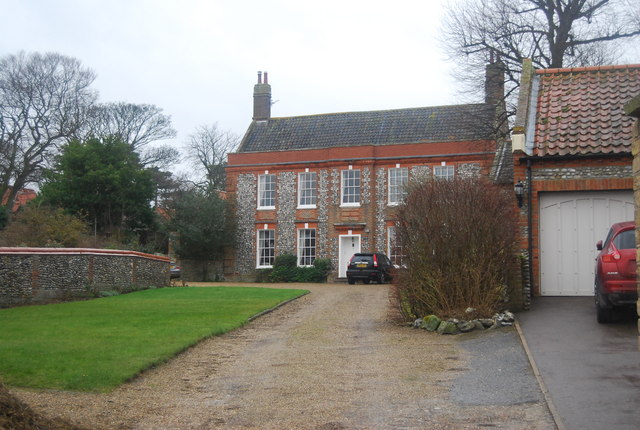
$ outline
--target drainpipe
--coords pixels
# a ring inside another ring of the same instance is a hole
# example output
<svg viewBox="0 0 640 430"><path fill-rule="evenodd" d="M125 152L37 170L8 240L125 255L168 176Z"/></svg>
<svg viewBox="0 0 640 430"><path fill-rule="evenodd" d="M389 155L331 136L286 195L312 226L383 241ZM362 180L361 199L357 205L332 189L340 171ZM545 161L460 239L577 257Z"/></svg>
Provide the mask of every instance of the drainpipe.
<svg viewBox="0 0 640 430"><path fill-rule="evenodd" d="M529 298L533 298L533 288L534 284L533 271L533 243L532 220L533 216L532 211L532 204L533 200L532 191L532 163L530 157L527 160L526 174L527 188L528 191L527 196L527 209L528 243L528 253L529 263L528 267L530 284Z"/></svg>

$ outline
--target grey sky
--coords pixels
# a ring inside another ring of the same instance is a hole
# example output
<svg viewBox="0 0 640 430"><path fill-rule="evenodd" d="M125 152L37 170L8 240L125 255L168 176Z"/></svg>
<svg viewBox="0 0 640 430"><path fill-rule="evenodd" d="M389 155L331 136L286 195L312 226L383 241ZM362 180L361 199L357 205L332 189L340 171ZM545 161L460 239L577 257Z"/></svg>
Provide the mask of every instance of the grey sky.
<svg viewBox="0 0 640 430"><path fill-rule="evenodd" d="M296 0L241 1L237 0L0 0L0 7L5 18L0 29L0 55L25 51L53 51L77 58L98 74L94 86L100 93L100 101L121 101L156 104L171 116L179 135L174 144L182 145L198 125L218 123L219 127L242 135L250 123L252 112L252 93L259 69L268 71L273 94L272 116L285 116L359 110L371 110L449 104L458 102L449 69L435 39L440 21L443 0L372 1L330 0L311 2Z"/></svg>

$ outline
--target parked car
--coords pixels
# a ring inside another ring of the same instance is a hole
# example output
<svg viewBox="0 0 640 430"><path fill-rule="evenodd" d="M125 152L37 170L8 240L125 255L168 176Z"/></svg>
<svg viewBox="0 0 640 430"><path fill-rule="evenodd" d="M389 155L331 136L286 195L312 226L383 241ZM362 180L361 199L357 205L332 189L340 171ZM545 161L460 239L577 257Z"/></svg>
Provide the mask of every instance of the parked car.
<svg viewBox="0 0 640 430"><path fill-rule="evenodd" d="M170 264L170 277L171 279L178 278L181 276L181 267L176 265L176 263L175 261L171 261Z"/></svg>
<svg viewBox="0 0 640 430"><path fill-rule="evenodd" d="M366 284L373 280L381 284L392 280L392 275L393 265L387 256L382 253L356 253L351 258L346 271L348 283L353 285L357 280L361 280Z"/></svg>
<svg viewBox="0 0 640 430"><path fill-rule="evenodd" d="M599 240L595 247L600 251L596 258L594 291L597 314L597 322L606 323L611 321L613 313L617 307L635 306L638 299L636 280L636 256L635 225L633 221L612 224L604 243Z"/></svg>

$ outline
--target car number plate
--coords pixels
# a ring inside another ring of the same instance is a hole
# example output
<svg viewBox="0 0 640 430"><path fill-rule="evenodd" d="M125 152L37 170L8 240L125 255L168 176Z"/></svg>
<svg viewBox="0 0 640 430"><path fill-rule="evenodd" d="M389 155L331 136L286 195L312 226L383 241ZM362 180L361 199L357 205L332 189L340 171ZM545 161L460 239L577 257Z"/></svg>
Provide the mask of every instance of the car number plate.
<svg viewBox="0 0 640 430"><path fill-rule="evenodd" d="M365 268L369 265L366 263L358 263L356 266L359 268Z"/></svg>

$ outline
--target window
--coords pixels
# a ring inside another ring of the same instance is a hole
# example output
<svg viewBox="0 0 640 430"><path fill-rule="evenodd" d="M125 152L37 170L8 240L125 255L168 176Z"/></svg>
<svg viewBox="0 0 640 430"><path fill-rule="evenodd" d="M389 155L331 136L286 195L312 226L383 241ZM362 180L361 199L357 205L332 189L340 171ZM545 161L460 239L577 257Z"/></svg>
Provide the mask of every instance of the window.
<svg viewBox="0 0 640 430"><path fill-rule="evenodd" d="M276 174L264 174L259 176L258 183L258 208L273 209L275 208L276 180Z"/></svg>
<svg viewBox="0 0 640 430"><path fill-rule="evenodd" d="M343 206L359 206L360 202L360 170L344 170L342 173L342 197L341 201Z"/></svg>
<svg viewBox="0 0 640 430"><path fill-rule="evenodd" d="M401 267L403 266L403 260L404 256L403 249L397 238L395 225L388 227L388 242L387 240L388 248L388 255L391 262L394 266Z"/></svg>
<svg viewBox="0 0 640 430"><path fill-rule="evenodd" d="M389 205L395 205L403 201L406 196L406 187L408 180L408 168L390 168L389 171L388 183L388 187Z"/></svg>
<svg viewBox="0 0 640 430"><path fill-rule="evenodd" d="M434 176L439 179L453 179L454 175L454 166L435 166L434 169Z"/></svg>
<svg viewBox="0 0 640 430"><path fill-rule="evenodd" d="M316 229L298 229L298 266L312 266L316 256Z"/></svg>
<svg viewBox="0 0 640 430"><path fill-rule="evenodd" d="M268 267L272 267L274 261L275 255L275 230L258 230L257 259L257 266L260 268Z"/></svg>
<svg viewBox="0 0 640 430"><path fill-rule="evenodd" d="M315 207L317 198L317 174L314 172L304 172L299 174L298 191L299 196L298 205L300 207Z"/></svg>

